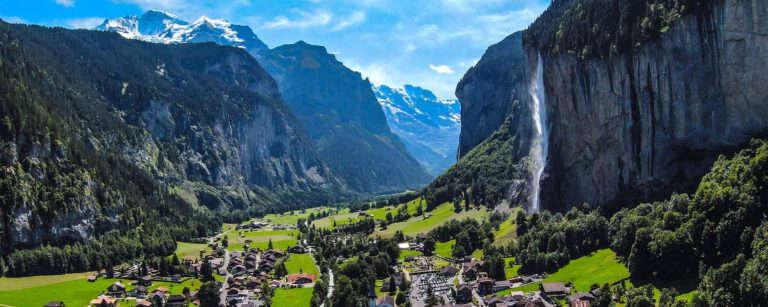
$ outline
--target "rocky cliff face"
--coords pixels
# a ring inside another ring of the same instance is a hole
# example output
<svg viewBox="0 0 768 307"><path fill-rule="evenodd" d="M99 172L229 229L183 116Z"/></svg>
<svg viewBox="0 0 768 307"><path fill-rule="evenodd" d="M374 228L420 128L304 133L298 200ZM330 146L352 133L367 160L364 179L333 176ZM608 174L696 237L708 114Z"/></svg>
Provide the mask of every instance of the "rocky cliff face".
<svg viewBox="0 0 768 307"><path fill-rule="evenodd" d="M113 33L49 29L0 23L0 85L8 95L2 97L0 143L3 154L0 185L3 195L0 199L0 254L20 248L81 241L114 228L130 229L143 223L158 222L166 217L157 216L173 206L172 196L186 201L185 216L169 216L174 222L188 225L195 232L193 213L199 212L265 209L265 198L314 191L321 195L340 187L318 154L298 121L283 102L276 83L251 55L240 49L209 44L181 45L162 45L126 40Z"/></svg>
<svg viewBox="0 0 768 307"><path fill-rule="evenodd" d="M377 193L399 191L410 188L418 188L429 182L430 176L388 127L384 113L375 96L368 80L346 67L324 48L300 41L295 43L260 52L260 61L278 83L287 103L305 126L316 143L321 157L352 189L367 193Z"/></svg>
<svg viewBox="0 0 768 307"><path fill-rule="evenodd" d="M651 199L684 187L707 170L718 153L725 149L747 141L750 137L768 128L768 59L764 56L768 50L768 8L762 0L713 0L712 12L683 17L658 40L644 45L640 50L602 60L581 60L571 55L545 56L545 80L552 135L551 142L549 176L544 182L544 203L551 207L574 205L581 201L606 204L614 201ZM535 50L527 50L530 57Z"/></svg>
<svg viewBox="0 0 768 307"><path fill-rule="evenodd" d="M525 55L522 45L522 32L516 32L495 45L489 47L479 62L467 72L457 86L456 94L461 104L461 113L462 125L459 144L459 157L463 157L472 149L496 131L510 114L514 101L522 102L524 111L530 102L527 88L529 80Z"/></svg>
<svg viewBox="0 0 768 307"><path fill-rule="evenodd" d="M545 92L547 97L550 133L549 161L542 184L542 204L544 208L559 209L585 202L596 204L630 203L664 196L674 190L684 189L707 170L717 155L768 129L768 61L765 57L768 45L768 9L763 0L712 0L711 10L682 17L658 39L647 43L636 50L602 59L583 59L571 54L543 55ZM504 95L521 92L530 82L529 77L514 79L510 75L524 76L535 70L537 50L523 45L523 62L513 45L504 50L506 55L495 46L490 48L476 69L471 70L456 90L463 107L462 145L468 147L482 137L497 120L482 110L506 110L509 104ZM496 71L484 62L508 66Z"/></svg>

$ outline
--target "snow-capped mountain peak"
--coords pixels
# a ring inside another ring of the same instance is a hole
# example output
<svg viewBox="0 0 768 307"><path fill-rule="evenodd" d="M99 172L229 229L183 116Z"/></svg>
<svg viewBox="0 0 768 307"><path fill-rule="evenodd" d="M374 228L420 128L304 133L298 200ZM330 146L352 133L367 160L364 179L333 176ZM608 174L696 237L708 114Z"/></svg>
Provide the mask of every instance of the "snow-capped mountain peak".
<svg viewBox="0 0 768 307"><path fill-rule="evenodd" d="M253 53L268 48L248 26L234 25L225 20L212 19L206 16L202 16L192 23L186 21L175 15L165 12L154 10L150 10L139 16L131 15L119 18L106 20L94 29L98 30L115 32L127 38L159 43L181 43L214 42L218 44L241 47Z"/></svg>
<svg viewBox="0 0 768 307"><path fill-rule="evenodd" d="M400 137L408 148L421 163L434 174L439 174L455 162L456 151L460 129L460 106L455 99L438 99L431 91L417 86L407 85L400 87L392 87L385 85L374 85L373 90L386 115L391 130Z"/></svg>

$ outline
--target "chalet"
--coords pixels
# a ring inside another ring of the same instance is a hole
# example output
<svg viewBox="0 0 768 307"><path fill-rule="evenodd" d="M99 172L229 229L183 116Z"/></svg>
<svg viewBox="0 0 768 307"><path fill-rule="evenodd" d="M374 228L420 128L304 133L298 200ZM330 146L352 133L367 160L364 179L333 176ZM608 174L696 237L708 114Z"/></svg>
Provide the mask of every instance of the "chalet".
<svg viewBox="0 0 768 307"><path fill-rule="evenodd" d="M376 307L397 307L396 302L394 297L387 295L383 295L383 296L376 299Z"/></svg>
<svg viewBox="0 0 768 307"><path fill-rule="evenodd" d="M126 289L125 285L119 282L114 283L108 287L106 291L109 296L118 297L124 297L126 294Z"/></svg>
<svg viewBox="0 0 768 307"><path fill-rule="evenodd" d="M185 295L175 294L169 297L166 301L165 306L168 307L178 307L187 306L186 299Z"/></svg>
<svg viewBox="0 0 768 307"><path fill-rule="evenodd" d="M289 283L296 284L306 284L311 283L315 281L316 277L314 274L291 274L287 276L287 280Z"/></svg>
<svg viewBox="0 0 768 307"><path fill-rule="evenodd" d="M150 301L146 300L141 300L137 302L136 306L139 307L151 307L152 305L152 303Z"/></svg>
<svg viewBox="0 0 768 307"><path fill-rule="evenodd" d="M154 291L153 289L153 293L162 293L164 295L169 292L168 288L161 286L159 287L157 287Z"/></svg>
<svg viewBox="0 0 768 307"><path fill-rule="evenodd" d="M88 281L89 282L93 282L97 281L98 277L97 275L90 275L90 277L89 275L87 279Z"/></svg>
<svg viewBox="0 0 768 307"><path fill-rule="evenodd" d="M509 282L512 283L522 283L524 282L524 278L517 276L519 277L513 277L509 279Z"/></svg>
<svg viewBox="0 0 768 307"><path fill-rule="evenodd" d="M99 298L91 300L89 304L89 306L94 307L117 307L118 303L116 298L106 297L99 297Z"/></svg>
<svg viewBox="0 0 768 307"><path fill-rule="evenodd" d="M560 297L565 296L569 293L569 289L561 282L553 282L549 283L543 283L539 286L543 296L554 297Z"/></svg>
<svg viewBox="0 0 768 307"><path fill-rule="evenodd" d="M422 233L418 233L420 234L417 234L416 239L417 237L417 242L422 242L426 241L427 237L428 236Z"/></svg>
<svg viewBox="0 0 768 307"><path fill-rule="evenodd" d="M486 306L491 307L506 307L507 305L508 300L506 297L494 296L493 297L485 299L484 300Z"/></svg>
<svg viewBox="0 0 768 307"><path fill-rule="evenodd" d="M458 271L458 269L453 266L450 266L450 265L443 268L439 271L439 274L446 277L450 277L455 276Z"/></svg>
<svg viewBox="0 0 768 307"><path fill-rule="evenodd" d="M469 267L465 266L463 269L463 273L462 274L465 280L473 280L477 278L478 271L477 269L473 267Z"/></svg>
<svg viewBox="0 0 768 307"><path fill-rule="evenodd" d="M151 276L147 275L142 277L137 280L137 285L148 287L152 285L152 283Z"/></svg>
<svg viewBox="0 0 768 307"><path fill-rule="evenodd" d="M495 282L495 280L487 278L483 278L478 280L478 292L481 294L488 294L493 293L493 289Z"/></svg>
<svg viewBox="0 0 768 307"><path fill-rule="evenodd" d="M518 301L526 299L525 293L521 291L513 291L509 293L508 297L509 297L511 301Z"/></svg>
<svg viewBox="0 0 768 307"><path fill-rule="evenodd" d="M43 307L65 307L65 303L61 301L52 301L48 303Z"/></svg>
<svg viewBox="0 0 768 307"><path fill-rule="evenodd" d="M498 281L494 282L493 288L492 292L493 291L494 293L497 292L511 288L511 284L509 281L503 280L505 281Z"/></svg>
<svg viewBox="0 0 768 307"><path fill-rule="evenodd" d="M136 287L127 293L130 295L130 296L142 298L146 296L148 292L147 288L144 286L138 286Z"/></svg>
<svg viewBox="0 0 768 307"><path fill-rule="evenodd" d="M458 286L456 293L456 301L459 303L468 303L472 302L473 295L472 294L472 287L466 284L462 284Z"/></svg>
<svg viewBox="0 0 768 307"><path fill-rule="evenodd" d="M293 246L288 249L288 252L296 254L302 254L307 253L307 249L300 245L295 245L297 246Z"/></svg>
<svg viewBox="0 0 768 307"><path fill-rule="evenodd" d="M590 306L593 301L594 303L595 298L592 294L584 292L578 292L568 297L569 306L574 307L588 307Z"/></svg>

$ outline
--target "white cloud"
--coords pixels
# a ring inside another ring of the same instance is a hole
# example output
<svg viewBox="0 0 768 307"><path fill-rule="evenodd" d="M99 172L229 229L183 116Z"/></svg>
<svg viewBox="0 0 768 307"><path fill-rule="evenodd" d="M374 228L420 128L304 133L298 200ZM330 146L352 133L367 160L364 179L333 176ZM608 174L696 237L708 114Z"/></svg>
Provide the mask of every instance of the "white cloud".
<svg viewBox="0 0 768 307"><path fill-rule="evenodd" d="M453 74L454 72L454 70L450 67L446 65L441 65L437 66L433 65L429 65L429 68L436 72L440 74Z"/></svg>
<svg viewBox="0 0 768 307"><path fill-rule="evenodd" d="M296 9L292 10L299 16L293 19L289 18L284 15L277 16L272 20L264 24L262 28L270 29L293 28L307 28L328 25L332 19L332 14L328 12L318 10L313 12L308 12Z"/></svg>
<svg viewBox="0 0 768 307"><path fill-rule="evenodd" d="M92 29L101 24L106 18L100 17L85 17L87 18L68 19L63 22L67 27L75 29Z"/></svg>
<svg viewBox="0 0 768 307"><path fill-rule="evenodd" d="M360 11L356 11L351 14L338 22L334 27L333 30L336 31L344 29L350 26L355 25L361 23L366 20L366 15L364 12Z"/></svg>
<svg viewBox="0 0 768 307"><path fill-rule="evenodd" d="M54 0L56 3L65 7L70 7L74 6L74 0Z"/></svg>
<svg viewBox="0 0 768 307"><path fill-rule="evenodd" d="M16 16L0 16L0 20L1 19L6 22L14 24L27 24L28 22L24 19L20 17Z"/></svg>

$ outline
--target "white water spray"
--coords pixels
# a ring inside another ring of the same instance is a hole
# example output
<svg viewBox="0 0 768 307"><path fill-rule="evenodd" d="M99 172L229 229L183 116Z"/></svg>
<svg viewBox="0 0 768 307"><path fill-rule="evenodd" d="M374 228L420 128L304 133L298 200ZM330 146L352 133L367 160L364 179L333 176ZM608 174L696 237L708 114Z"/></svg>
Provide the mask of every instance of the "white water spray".
<svg viewBox="0 0 768 307"><path fill-rule="evenodd" d="M531 80L531 85L529 91L532 101L532 116L535 128L533 141L531 147L530 155L532 159L531 171L532 175L530 203L529 212L539 212L540 208L540 181L546 166L548 151L548 138L549 134L547 124L546 96L544 86L544 78L542 58L539 53L537 61L537 66L535 74Z"/></svg>

